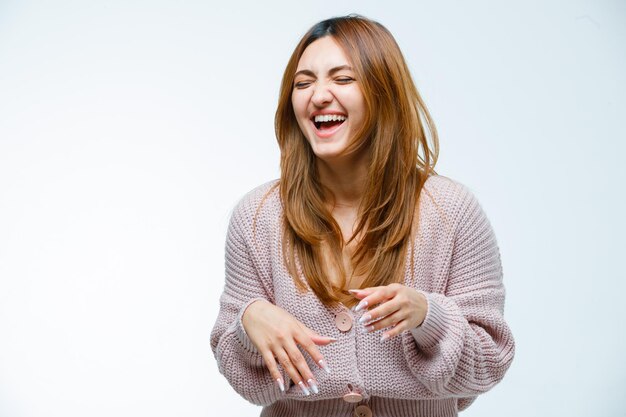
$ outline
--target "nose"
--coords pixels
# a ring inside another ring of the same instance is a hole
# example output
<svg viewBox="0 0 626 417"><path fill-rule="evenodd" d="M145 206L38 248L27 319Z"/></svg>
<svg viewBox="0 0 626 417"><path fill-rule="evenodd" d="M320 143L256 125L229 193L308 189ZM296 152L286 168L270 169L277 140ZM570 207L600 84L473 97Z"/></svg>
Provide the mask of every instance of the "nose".
<svg viewBox="0 0 626 417"><path fill-rule="evenodd" d="M330 90L328 85L324 83L317 83L314 87L313 94L311 98L312 103L317 107L323 107L332 102L333 98L332 92Z"/></svg>

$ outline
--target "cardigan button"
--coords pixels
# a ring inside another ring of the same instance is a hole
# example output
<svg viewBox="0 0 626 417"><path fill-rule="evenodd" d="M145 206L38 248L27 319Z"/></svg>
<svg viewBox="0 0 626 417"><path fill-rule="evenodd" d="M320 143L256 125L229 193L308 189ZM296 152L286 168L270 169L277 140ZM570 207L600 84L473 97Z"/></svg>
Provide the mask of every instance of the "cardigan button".
<svg viewBox="0 0 626 417"><path fill-rule="evenodd" d="M353 321L351 315L346 312L341 312L335 316L335 323L337 327L340 331L345 332L349 331L352 327Z"/></svg>
<svg viewBox="0 0 626 417"><path fill-rule="evenodd" d="M374 416L370 408L364 405L361 405L355 408L355 416L358 417L370 417Z"/></svg>
<svg viewBox="0 0 626 417"><path fill-rule="evenodd" d="M343 400L349 403L357 403L361 401L362 401L363 397L362 395L356 392L351 392L343 396Z"/></svg>

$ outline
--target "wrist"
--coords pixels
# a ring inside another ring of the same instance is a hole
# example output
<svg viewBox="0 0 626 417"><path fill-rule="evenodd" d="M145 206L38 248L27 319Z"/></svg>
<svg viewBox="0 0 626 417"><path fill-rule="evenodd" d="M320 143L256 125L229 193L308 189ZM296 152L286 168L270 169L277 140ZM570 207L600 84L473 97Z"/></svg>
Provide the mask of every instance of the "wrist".
<svg viewBox="0 0 626 417"><path fill-rule="evenodd" d="M248 322L251 317L255 315L256 311L255 310L260 307L260 303L264 302L267 303L267 301L261 298L257 298L250 301L244 306L242 312L241 310L240 317L241 323L245 329Z"/></svg>
<svg viewBox="0 0 626 417"><path fill-rule="evenodd" d="M416 290L419 299L418 306L418 324L414 328L416 329L421 327L424 322L427 315L428 309L428 300L426 296L422 291Z"/></svg>

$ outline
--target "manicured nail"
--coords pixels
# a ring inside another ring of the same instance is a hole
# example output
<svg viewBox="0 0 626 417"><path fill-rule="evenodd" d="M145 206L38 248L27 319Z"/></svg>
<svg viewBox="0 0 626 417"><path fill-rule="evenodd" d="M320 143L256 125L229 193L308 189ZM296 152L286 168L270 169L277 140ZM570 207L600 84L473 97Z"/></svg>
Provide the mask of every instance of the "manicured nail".
<svg viewBox="0 0 626 417"><path fill-rule="evenodd" d="M368 302L365 300L361 300L359 304L355 307L354 311L357 312L358 312L363 309L367 307L368 306Z"/></svg>
<svg viewBox="0 0 626 417"><path fill-rule="evenodd" d="M362 334L366 334L374 330L374 326L372 325L368 326L365 326L360 329L360 333Z"/></svg>
<svg viewBox="0 0 626 417"><path fill-rule="evenodd" d="M298 384L305 395L308 396L310 395L310 392L306 386L304 385L303 381L300 381Z"/></svg>
<svg viewBox="0 0 626 417"><path fill-rule="evenodd" d="M319 392L318 386L317 385L313 379L308 379L307 382L309 385L314 394L318 394Z"/></svg>
<svg viewBox="0 0 626 417"><path fill-rule="evenodd" d="M383 334L380 340L381 342L386 340L390 337L389 336L386 332L385 334Z"/></svg>
<svg viewBox="0 0 626 417"><path fill-rule="evenodd" d="M360 292L362 290L356 289L349 289L348 292L355 294Z"/></svg>
<svg viewBox="0 0 626 417"><path fill-rule="evenodd" d="M328 366L324 360L320 360L318 363L323 370L328 374L332 373L331 372Z"/></svg>
<svg viewBox="0 0 626 417"><path fill-rule="evenodd" d="M322 336L325 338L331 341L331 342L335 342L339 339L332 337Z"/></svg>
<svg viewBox="0 0 626 417"><path fill-rule="evenodd" d="M280 391L284 393L285 392L284 383L282 379L283 378L277 378L276 381L279 387Z"/></svg>
<svg viewBox="0 0 626 417"><path fill-rule="evenodd" d="M372 320L372 318L370 314L365 314L358 320L360 324L363 324L368 322Z"/></svg>

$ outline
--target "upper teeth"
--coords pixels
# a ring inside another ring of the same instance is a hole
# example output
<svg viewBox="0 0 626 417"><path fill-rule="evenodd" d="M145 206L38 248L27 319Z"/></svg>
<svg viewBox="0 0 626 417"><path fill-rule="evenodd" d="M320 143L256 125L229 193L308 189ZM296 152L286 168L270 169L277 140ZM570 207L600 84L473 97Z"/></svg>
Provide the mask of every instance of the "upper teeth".
<svg viewBox="0 0 626 417"><path fill-rule="evenodd" d="M346 116L335 114L331 114L333 115L316 115L314 119L315 122L321 122L338 121L342 121L346 120Z"/></svg>

